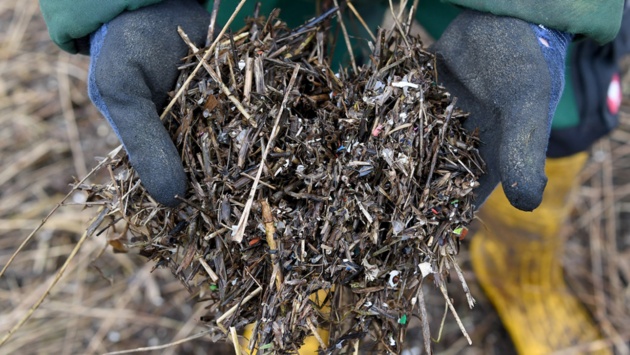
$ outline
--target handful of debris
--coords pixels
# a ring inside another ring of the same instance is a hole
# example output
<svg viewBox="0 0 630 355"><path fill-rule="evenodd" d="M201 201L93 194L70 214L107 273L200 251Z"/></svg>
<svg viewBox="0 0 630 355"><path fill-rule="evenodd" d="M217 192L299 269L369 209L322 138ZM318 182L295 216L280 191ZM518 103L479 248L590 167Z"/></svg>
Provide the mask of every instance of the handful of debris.
<svg viewBox="0 0 630 355"><path fill-rule="evenodd" d="M466 115L455 107L455 101L436 82L435 58L424 49L420 40L400 31L378 31L369 63L351 74L346 71L336 73L328 66L326 16L291 31L273 13L267 18L255 17L240 31L222 38L209 55L191 45L191 54L182 66L178 88L186 87L164 120L182 157L189 179L190 190L179 208L171 209L157 205L147 194L125 156L118 156L110 166L114 179L106 185L84 186L93 201L106 205L96 223L114 231L113 246L138 248L159 266L169 267L189 291L199 294L201 301L209 302L205 322L222 330L224 339L249 324L252 335L246 347L282 353L295 351L319 328L330 330L330 342L317 335L323 349L335 351L366 336L391 352L401 353L405 328L411 316L420 316L424 325L425 345L429 346L428 324L422 290L423 280L432 280L446 297L445 277L454 270L473 304L454 256L473 216L472 191L484 166L476 150L477 138L463 130L461 123Z"/></svg>

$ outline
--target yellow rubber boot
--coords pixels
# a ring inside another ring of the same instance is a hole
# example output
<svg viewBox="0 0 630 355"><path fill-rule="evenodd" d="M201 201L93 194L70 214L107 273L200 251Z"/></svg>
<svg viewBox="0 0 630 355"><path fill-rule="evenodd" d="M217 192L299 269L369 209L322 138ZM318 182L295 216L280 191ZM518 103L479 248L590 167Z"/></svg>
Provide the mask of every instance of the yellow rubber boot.
<svg viewBox="0 0 630 355"><path fill-rule="evenodd" d="M562 260L564 241L559 236L559 230L571 209L569 197L575 187L576 177L586 161L587 153L583 153L566 158L547 159L546 172L549 180L544 193L542 204L533 212L523 212L512 207L500 189L496 189L478 212L483 224L471 239L471 260L478 281L493 304L520 354L547 354L594 341L601 338L598 328L579 300L569 290L563 277ZM609 354L609 349L599 349L598 353Z"/></svg>

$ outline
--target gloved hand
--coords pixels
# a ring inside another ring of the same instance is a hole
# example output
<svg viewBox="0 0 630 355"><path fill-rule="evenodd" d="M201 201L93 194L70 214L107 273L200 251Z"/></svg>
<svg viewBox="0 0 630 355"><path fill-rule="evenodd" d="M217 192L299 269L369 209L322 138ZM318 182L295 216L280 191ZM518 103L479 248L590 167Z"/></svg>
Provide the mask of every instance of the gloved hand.
<svg viewBox="0 0 630 355"><path fill-rule="evenodd" d="M177 65L187 53L188 48L177 33L177 25L181 26L193 42L199 44L204 42L209 22L209 15L196 0L166 0L161 3L122 13L91 35L90 42L91 63L88 81L90 98L109 122L123 144L129 156L131 164L138 173L144 186L150 195L162 204L175 207L179 202L174 195L185 196L187 183L181 159L168 133L159 118L158 112L167 102L167 92L173 88L178 74Z"/></svg>
<svg viewBox="0 0 630 355"><path fill-rule="evenodd" d="M475 191L475 204L478 209L500 181L508 199L513 206L522 210L531 211L540 204L547 179L544 172L546 153L552 119L563 89L566 50L571 38L570 34L538 26L518 19L467 10L458 16L448 27L432 49L438 57L438 79L452 95L458 98L458 105L471 115L463 124L470 132L478 128L481 141L480 153L487 165L486 173L480 179L480 186Z"/></svg>

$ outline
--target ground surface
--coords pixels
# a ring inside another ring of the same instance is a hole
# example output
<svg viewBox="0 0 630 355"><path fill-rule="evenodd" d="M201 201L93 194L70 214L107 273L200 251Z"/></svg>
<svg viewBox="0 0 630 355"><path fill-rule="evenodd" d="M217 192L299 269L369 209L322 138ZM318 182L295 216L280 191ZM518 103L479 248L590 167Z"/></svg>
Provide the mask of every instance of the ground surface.
<svg viewBox="0 0 630 355"><path fill-rule="evenodd" d="M70 189L74 177L81 178L98 163L95 157L105 155L118 144L115 136L90 104L86 94L87 58L62 54L50 41L35 1L3 0L0 5L0 267L4 266L18 246ZM166 344L193 336L204 330L197 322L203 310L166 270L150 272L153 265L133 253L115 255L102 236L87 241L50 295L33 315L1 349L0 353L56 353L60 354L101 353ZM620 353L624 353L630 330L626 282L630 276L630 154L630 116L623 114L623 128L594 147L593 157L585 170L572 223L566 230L571 236L565 262L571 284L605 329L605 333ZM19 255L0 282L0 337L4 336L27 312L52 280L80 237L94 211L70 204L61 207ZM446 318L441 341L435 344L436 353L445 354L510 354L514 350L496 314L475 283L464 244L460 258L478 306L469 311L456 283L451 291L460 316L473 339L473 346L467 345L451 315ZM229 353L229 347L216 344L206 336L150 353L192 354ZM444 308L442 296L435 290L428 290L433 333L437 335ZM85 197L77 193L68 200L80 204Z"/></svg>

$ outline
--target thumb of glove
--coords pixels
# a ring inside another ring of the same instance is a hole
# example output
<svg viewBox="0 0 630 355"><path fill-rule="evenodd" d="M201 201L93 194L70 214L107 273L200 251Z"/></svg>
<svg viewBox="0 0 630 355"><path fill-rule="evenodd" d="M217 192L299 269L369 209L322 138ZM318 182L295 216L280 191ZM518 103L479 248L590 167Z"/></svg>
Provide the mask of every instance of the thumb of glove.
<svg viewBox="0 0 630 355"><path fill-rule="evenodd" d="M147 192L160 203L173 207L180 203L176 196L184 197L187 187L187 179L179 153L158 116L158 111L166 103L168 91L172 89L178 74L177 65L188 49L177 33L177 25L181 26L193 42L200 43L204 40L210 16L196 0L166 0L158 4L123 13L104 25L91 36L90 45L91 64L88 81L90 98L108 121L123 144L132 165L137 172Z"/></svg>
<svg viewBox="0 0 630 355"><path fill-rule="evenodd" d="M478 208L501 181L506 196L513 206L522 210L531 211L540 204L547 179L544 172L544 168L552 118L563 88L564 76L564 58L571 35L531 24L521 20L465 10L449 27L433 48L438 56L439 78L452 95L458 97L461 107L471 115L463 124L470 131L478 130L481 141L480 153L486 163L486 173L479 179L480 185L475 191L475 204Z"/></svg>
<svg viewBox="0 0 630 355"><path fill-rule="evenodd" d="M531 24L527 24L536 41L530 43L532 54L530 61L537 63L528 67L532 75L543 69L543 75L538 75L540 81L532 80L529 87L520 90L514 98L523 104L507 106L503 114L501 131L500 168L501 181L505 195L513 205L523 210L532 210L540 204L547 180L544 169L552 119L563 90L564 80L565 58L568 44L571 38L568 34ZM524 149L530 152L524 155ZM519 124L512 124L517 119ZM536 44L539 50L536 54ZM525 67L524 62L520 67Z"/></svg>

